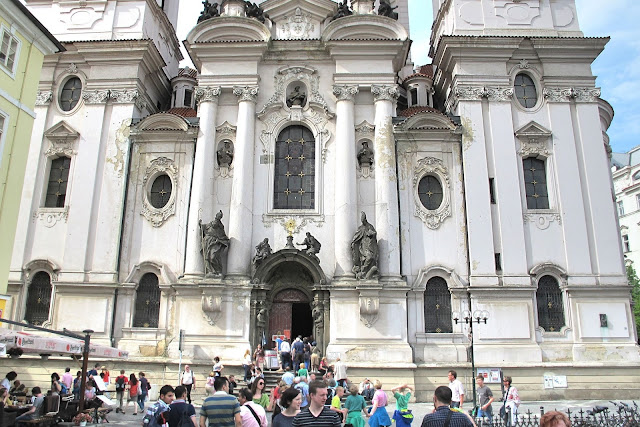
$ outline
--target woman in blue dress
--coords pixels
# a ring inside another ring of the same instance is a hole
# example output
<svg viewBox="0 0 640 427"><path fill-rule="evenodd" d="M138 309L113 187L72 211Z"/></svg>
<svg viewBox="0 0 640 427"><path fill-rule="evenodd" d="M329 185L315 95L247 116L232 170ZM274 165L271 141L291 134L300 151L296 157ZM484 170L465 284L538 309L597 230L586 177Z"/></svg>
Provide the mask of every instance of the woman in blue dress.
<svg viewBox="0 0 640 427"><path fill-rule="evenodd" d="M369 426L374 427L387 426L391 426L392 423L386 410L388 399L386 393L382 389L382 383L378 380L376 380L374 386L376 390L372 400L372 405L369 416Z"/></svg>

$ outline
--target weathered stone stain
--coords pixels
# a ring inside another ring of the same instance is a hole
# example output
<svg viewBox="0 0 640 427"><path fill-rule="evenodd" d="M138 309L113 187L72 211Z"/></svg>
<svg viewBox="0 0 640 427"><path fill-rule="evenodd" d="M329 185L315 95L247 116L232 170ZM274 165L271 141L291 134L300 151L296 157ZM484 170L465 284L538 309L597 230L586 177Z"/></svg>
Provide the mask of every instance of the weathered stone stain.
<svg viewBox="0 0 640 427"><path fill-rule="evenodd" d="M128 144L130 132L131 118L124 120L116 132L115 143L113 147L116 149L114 154L110 148L110 152L106 159L106 163L113 165L114 170L118 177L121 177L124 171L125 165L125 151Z"/></svg>
<svg viewBox="0 0 640 427"><path fill-rule="evenodd" d="M470 118L463 116L461 118L462 127L463 131L462 136L462 147L465 152L471 146L475 137L473 129L473 124Z"/></svg>
<svg viewBox="0 0 640 427"><path fill-rule="evenodd" d="M389 116L388 120L385 120L383 125L376 127L375 141L376 147L375 156L376 166L378 171L383 174L384 177L391 181L395 182L397 178L395 172L395 153L393 141L394 141L391 119Z"/></svg>

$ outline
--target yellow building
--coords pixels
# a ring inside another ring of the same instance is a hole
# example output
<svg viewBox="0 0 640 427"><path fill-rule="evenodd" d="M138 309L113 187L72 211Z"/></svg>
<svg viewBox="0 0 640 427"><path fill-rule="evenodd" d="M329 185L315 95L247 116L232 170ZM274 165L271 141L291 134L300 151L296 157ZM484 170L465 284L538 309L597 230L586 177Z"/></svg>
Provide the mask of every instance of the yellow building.
<svg viewBox="0 0 640 427"><path fill-rule="evenodd" d="M35 114L34 109L39 80L44 56L65 50L55 37L33 16L19 0L0 1L0 318L7 300L7 280L25 171Z"/></svg>

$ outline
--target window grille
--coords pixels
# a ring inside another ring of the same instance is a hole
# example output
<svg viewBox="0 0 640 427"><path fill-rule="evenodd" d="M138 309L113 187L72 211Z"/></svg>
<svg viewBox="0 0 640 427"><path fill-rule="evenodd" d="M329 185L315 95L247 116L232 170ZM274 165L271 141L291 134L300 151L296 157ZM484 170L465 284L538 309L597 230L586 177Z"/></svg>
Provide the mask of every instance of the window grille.
<svg viewBox="0 0 640 427"><path fill-rule="evenodd" d="M305 127L298 125L286 127L280 134L276 142L275 150L274 209L315 209L315 142L312 132Z"/></svg>
<svg viewBox="0 0 640 427"><path fill-rule="evenodd" d="M553 332L557 332L565 325L563 303L562 293L559 287L558 282L553 276L546 275L541 277L538 283L538 289L536 294L539 326L546 331Z"/></svg>
<svg viewBox="0 0 640 427"><path fill-rule="evenodd" d="M426 209L431 210L435 210L439 208L443 200L443 190L440 181L435 176L429 175L425 175L420 181L418 185L418 195L421 202Z"/></svg>
<svg viewBox="0 0 640 427"><path fill-rule="evenodd" d="M51 280L48 273L41 271L35 274L28 288L26 310L24 320L35 325L41 325L49 319L49 315L52 290Z"/></svg>
<svg viewBox="0 0 640 427"><path fill-rule="evenodd" d="M65 206L66 193L67 189L71 158L64 156L56 158L52 161L51 166L45 202L45 207L61 208Z"/></svg>
<svg viewBox="0 0 640 427"><path fill-rule="evenodd" d="M531 157L530 157L523 159L523 167L527 205L527 209L549 209L549 201L547 188L545 162L546 161Z"/></svg>
<svg viewBox="0 0 640 427"><path fill-rule="evenodd" d="M171 196L172 190L172 183L170 178L167 174L162 174L157 177L154 181L151 188L150 195L150 202L153 207L159 209L163 208L168 203Z"/></svg>
<svg viewBox="0 0 640 427"><path fill-rule="evenodd" d="M532 78L528 75L524 73L519 73L521 74L516 75L514 88L516 97L519 102L523 107L528 108L533 108L537 103L537 99L538 97L536 88Z"/></svg>
<svg viewBox="0 0 640 427"><path fill-rule="evenodd" d="M452 326L451 295L446 282L442 277L432 277L427 283L424 298L424 306L425 332L430 333L452 333Z"/></svg>
<svg viewBox="0 0 640 427"><path fill-rule="evenodd" d="M141 279L136 293L135 310L133 323L133 327L157 328L158 324L160 303L160 290L158 284L158 279L156 275L152 273L146 273Z"/></svg>
<svg viewBox="0 0 640 427"><path fill-rule="evenodd" d="M61 91L59 100L60 104L60 108L64 111L70 111L76 106L79 101L81 97L82 89L82 84L81 80L77 77L72 77L65 82Z"/></svg>
<svg viewBox="0 0 640 427"><path fill-rule="evenodd" d="M2 40L0 46L0 64L7 69L9 73L13 74L16 57L18 49L18 41L12 34L5 30L3 30L2 35Z"/></svg>

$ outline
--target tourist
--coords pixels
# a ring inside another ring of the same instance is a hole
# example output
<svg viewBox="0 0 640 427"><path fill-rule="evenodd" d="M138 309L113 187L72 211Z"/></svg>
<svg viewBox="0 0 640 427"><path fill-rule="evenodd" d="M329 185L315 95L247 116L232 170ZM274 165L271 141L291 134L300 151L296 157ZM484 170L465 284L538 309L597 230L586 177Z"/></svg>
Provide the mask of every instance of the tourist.
<svg viewBox="0 0 640 427"><path fill-rule="evenodd" d="M187 399L190 405L192 402L191 397L191 393L192 387L195 391L195 378L193 373L190 369L190 365L185 365L185 369L181 376L181 385L184 385L187 391Z"/></svg>
<svg viewBox="0 0 640 427"><path fill-rule="evenodd" d="M280 398L286 384L282 379L272 390L270 394L269 400L269 404L266 411L274 411L278 404L277 404Z"/></svg>
<svg viewBox="0 0 640 427"><path fill-rule="evenodd" d="M541 417L540 422L540 427L570 427L571 423L567 415L561 412L557 411L551 411L546 413ZM631 420L628 421L631 422Z"/></svg>
<svg viewBox="0 0 640 427"><path fill-rule="evenodd" d="M363 396L365 400L369 401L372 399L375 392L375 389L369 378L366 378L360 383L359 388L359 393Z"/></svg>
<svg viewBox="0 0 640 427"><path fill-rule="evenodd" d="M209 375L206 380L205 389L207 396L213 395L215 392L214 386L215 378L215 372L211 371Z"/></svg>
<svg viewBox="0 0 640 427"><path fill-rule="evenodd" d="M451 408L459 408L461 409L464 402L465 393L464 388L461 382L457 378L457 374L455 370L448 371L449 387L452 392L452 397Z"/></svg>
<svg viewBox="0 0 640 427"><path fill-rule="evenodd" d="M138 403L138 395L140 391L140 383L136 377L135 373L131 373L129 379L129 386L127 402L125 408L128 409L129 403L133 403L134 409L133 415L137 415L137 410L139 406ZM124 410L123 413L124 415Z"/></svg>
<svg viewBox="0 0 640 427"><path fill-rule="evenodd" d="M509 376L504 376L503 381L505 392L503 396L503 405L504 411L501 411L501 415L506 424L511 425L515 425L517 418L517 411L520 404L520 400L518 391L512 384L512 378ZM510 411L510 417L508 416Z"/></svg>
<svg viewBox="0 0 640 427"><path fill-rule="evenodd" d="M292 368L291 346L287 339L284 339L280 345L280 354L282 369Z"/></svg>
<svg viewBox="0 0 640 427"><path fill-rule="evenodd" d="M391 426L391 421L386 410L388 399L386 393L382 389L382 384L380 380L376 380L374 386L376 390L372 400L372 406L370 410L368 424L372 427L387 426Z"/></svg>
<svg viewBox="0 0 640 427"><path fill-rule="evenodd" d="M308 370L306 369L306 365L303 363L301 363L297 372L297 376L302 377L308 377Z"/></svg>
<svg viewBox="0 0 640 427"><path fill-rule="evenodd" d="M348 387L347 380L347 368L345 364L341 360L339 356L336 360L333 371L338 385L344 387Z"/></svg>
<svg viewBox="0 0 640 427"><path fill-rule="evenodd" d="M205 427L208 420L210 426L223 427L242 427L242 421L239 402L235 397L228 394L228 379L223 376L215 378L214 387L216 391L213 396L207 397L204 401L200 413L200 427Z"/></svg>
<svg viewBox="0 0 640 427"><path fill-rule="evenodd" d="M316 380L309 385L310 405L295 416L291 425L294 427L314 425L332 427L341 427L341 422L339 416L333 411L326 407L325 404L327 397L327 386L325 382Z"/></svg>
<svg viewBox="0 0 640 427"><path fill-rule="evenodd" d="M167 422L166 421L164 413L169 410L169 406L173 401L175 397L175 391L173 387L169 385L163 385L159 392L159 400L149 407L147 409L142 423L144 427L160 427Z"/></svg>
<svg viewBox="0 0 640 427"><path fill-rule="evenodd" d="M261 406L266 409L269 405L269 396L264 392L265 386L265 378L260 378L253 382L251 387L252 397L253 402Z"/></svg>
<svg viewBox="0 0 640 427"><path fill-rule="evenodd" d="M21 421L27 421L35 419L43 415L45 408L44 402L45 398L40 388L36 386L32 388L33 403L31 407L28 411L17 417L16 416L15 422L17 426L21 425ZM15 379L15 375L13 378Z"/></svg>
<svg viewBox="0 0 640 427"><path fill-rule="evenodd" d="M394 412L392 419L396 421L396 427L403 426L409 426L413 420L413 416L411 412L408 408L408 403L411 396L411 391L413 390L407 383L393 388L391 390L396 400L396 409Z"/></svg>
<svg viewBox="0 0 640 427"><path fill-rule="evenodd" d="M11 371L6 374L6 375L4 379L0 382L0 387L3 387L9 390L11 386L11 382L15 380L17 376L17 374L15 371Z"/></svg>
<svg viewBox="0 0 640 427"><path fill-rule="evenodd" d="M344 424L349 424L355 427L364 427L366 423L362 415L369 416L366 412L366 403L364 397L358 393L358 388L353 384L349 390L350 394L345 401L345 408L347 411L347 417Z"/></svg>
<svg viewBox="0 0 640 427"><path fill-rule="evenodd" d="M493 416L493 411L491 405L494 399L492 392L490 388L484 384L484 378L480 373L476 379L477 387L476 391L478 404L479 404L478 413L477 411L476 417L479 418L487 417L489 424L492 424Z"/></svg>
<svg viewBox="0 0 640 427"><path fill-rule="evenodd" d="M238 386L236 380L235 382L235 377L234 375L230 375L228 378L229 384L229 394L233 395L234 393L234 389Z"/></svg>
<svg viewBox="0 0 640 427"><path fill-rule="evenodd" d="M308 338L304 338L303 343L303 360L305 365L305 369L308 370L311 368L311 346Z"/></svg>
<svg viewBox="0 0 640 427"><path fill-rule="evenodd" d="M85 395L85 408L87 408L91 407L91 402L95 399L97 395L97 391L96 384L94 379L89 379L86 381L84 397Z"/></svg>
<svg viewBox="0 0 640 427"><path fill-rule="evenodd" d="M65 372L61 378L61 382L66 386L67 390L71 390L72 389L73 381L73 377L71 373L70 374L70 369L68 366L66 369L65 367Z"/></svg>
<svg viewBox="0 0 640 427"><path fill-rule="evenodd" d="M116 378L115 382L115 386L117 403L116 413L121 412L124 414L123 407L123 402L125 390L129 380L128 379L125 374L125 370L120 370L120 375Z"/></svg>
<svg viewBox="0 0 640 427"><path fill-rule="evenodd" d="M72 391L74 396L74 400L79 400L81 384L81 381L82 371L77 371L77 374L73 381L73 386Z"/></svg>
<svg viewBox="0 0 640 427"><path fill-rule="evenodd" d="M61 383L59 374L55 372L51 374L51 385L50 389L52 394L62 395L66 395L68 392L68 390L65 385Z"/></svg>
<svg viewBox="0 0 640 427"><path fill-rule="evenodd" d="M285 373L282 375L282 379L286 384L290 386L292 385L295 378L295 375L290 369L288 365L285 369Z"/></svg>
<svg viewBox="0 0 640 427"><path fill-rule="evenodd" d="M267 427L267 421L265 408L253 401L253 393L247 388L243 388L239 391L238 400L240 404L240 412L242 420L242 427Z"/></svg>
<svg viewBox="0 0 640 427"><path fill-rule="evenodd" d="M224 369L224 365L221 362L219 357L217 355L214 359L215 365L214 363L213 370L216 376L222 376L222 370Z"/></svg>
<svg viewBox="0 0 640 427"><path fill-rule="evenodd" d="M168 412L166 413L165 418L169 426L170 427L180 427L184 426L183 421L189 419L194 426L197 426L196 413L195 408L190 404L186 403L185 399L186 393L186 386L177 386L174 391L175 399L170 403Z"/></svg>
<svg viewBox="0 0 640 427"><path fill-rule="evenodd" d="M447 386L440 386L435 389L433 400L435 409L433 413L426 415L423 419L421 426L424 427L443 427L447 425L458 427L475 427L475 425L470 417L462 412L454 411L450 408L452 393L451 389Z"/></svg>
<svg viewBox="0 0 640 427"><path fill-rule="evenodd" d="M137 403L141 411L144 411L144 407L147 396L151 386L146 377L144 372L139 372L138 376L139 378L139 384L140 392L138 395Z"/></svg>
<svg viewBox="0 0 640 427"><path fill-rule="evenodd" d="M322 357L318 368L318 372L324 377L331 369L329 365L326 357Z"/></svg>
<svg viewBox="0 0 640 427"><path fill-rule="evenodd" d="M313 372L317 372L320 364L321 358L321 351L318 347L316 342L314 340L311 345L311 371Z"/></svg>
<svg viewBox="0 0 640 427"><path fill-rule="evenodd" d="M292 354L294 370L299 367L301 363L304 363L304 344L299 335L295 340L291 346L291 350Z"/></svg>
<svg viewBox="0 0 640 427"><path fill-rule="evenodd" d="M260 369L263 367L265 354L261 344L258 344L253 354L253 358L255 366Z"/></svg>
<svg viewBox="0 0 640 427"><path fill-rule="evenodd" d="M300 407L302 399L300 391L294 388L287 388L282 394L280 400L280 405L283 409L281 413L277 414L272 420L272 427L288 427L292 426L294 417L300 412Z"/></svg>
<svg viewBox="0 0 640 427"><path fill-rule="evenodd" d="M331 402L330 409L337 413L340 417L341 421L345 421L347 410L342 408L342 404L341 400L344 395L344 388L339 385L336 389L336 393Z"/></svg>
<svg viewBox="0 0 640 427"><path fill-rule="evenodd" d="M251 368L252 367L251 354L249 349L248 348L245 352L243 359L243 363L244 375L243 381L248 382L250 378Z"/></svg>
<svg viewBox="0 0 640 427"><path fill-rule="evenodd" d="M101 366L101 376L103 381L107 386L110 382L110 373L106 366Z"/></svg>

